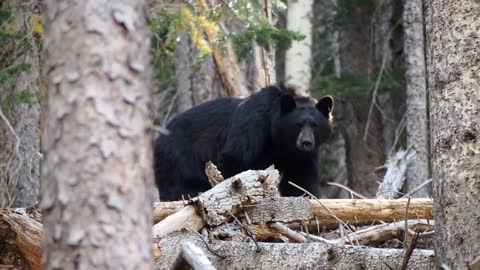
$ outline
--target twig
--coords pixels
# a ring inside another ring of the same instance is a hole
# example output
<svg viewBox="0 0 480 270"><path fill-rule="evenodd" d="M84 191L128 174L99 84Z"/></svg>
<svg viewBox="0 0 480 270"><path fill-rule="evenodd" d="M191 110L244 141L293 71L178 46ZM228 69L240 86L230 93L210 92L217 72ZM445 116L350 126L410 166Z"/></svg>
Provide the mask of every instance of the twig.
<svg viewBox="0 0 480 270"><path fill-rule="evenodd" d="M227 256L221 255L212 249L211 248L209 245L198 232L192 229L188 223L186 223L187 228L192 232L196 234L202 241L205 245L208 250L215 255L223 259L227 258L225 257Z"/></svg>
<svg viewBox="0 0 480 270"><path fill-rule="evenodd" d="M409 197L407 202L405 214L405 233L406 231L405 236L404 243L407 243L409 234L407 233L409 229L408 226L408 210L411 198Z"/></svg>
<svg viewBox="0 0 480 270"><path fill-rule="evenodd" d="M401 268L399 269L402 270L406 270L407 268L408 263L415 247L416 245L419 234L420 233L415 233L412 238L404 255Z"/></svg>
<svg viewBox="0 0 480 270"><path fill-rule="evenodd" d="M327 184L332 186L336 186L345 190L346 190L352 194L362 199L368 199L368 198L364 196L357 192L356 192L349 188L343 185L333 182L328 182Z"/></svg>
<svg viewBox="0 0 480 270"><path fill-rule="evenodd" d="M338 242L334 240L329 240L319 236L315 235L310 235L311 240L318 242L320 242L330 244L338 244ZM299 232L299 234L306 237L308 235L304 232Z"/></svg>
<svg viewBox="0 0 480 270"><path fill-rule="evenodd" d="M421 184L417 187L403 196L402 198L409 197L411 196L418 191L424 187L432 182L432 179L431 178Z"/></svg>
<svg viewBox="0 0 480 270"><path fill-rule="evenodd" d="M262 251L261 247L259 245L250 229L249 229L243 224L229 211L229 213L232 217L246 233L254 242L256 246L256 252L259 253Z"/></svg>
<svg viewBox="0 0 480 270"><path fill-rule="evenodd" d="M307 242L307 238L305 238L302 234L304 233L297 232L291 229L285 225L278 222L276 222L272 224L271 223L271 227L277 231L279 233L285 236L289 239L299 243L305 243Z"/></svg>
<svg viewBox="0 0 480 270"><path fill-rule="evenodd" d="M348 227L348 226L345 222L340 219L327 207L315 196L310 192L301 187L294 183L290 181L288 183L291 185L304 192L312 198L324 208L328 211L328 215L329 215L339 222L345 227L352 233L354 232ZM359 244L358 242L355 238L355 240L358 246ZM352 242L350 239L348 240L351 242Z"/></svg>
<svg viewBox="0 0 480 270"><path fill-rule="evenodd" d="M392 146L390 150L387 158L392 155L394 150L400 139L401 134L405 128L405 126L406 114L404 114L401 119L401 120L398 125L395 132L395 138Z"/></svg>
<svg viewBox="0 0 480 270"><path fill-rule="evenodd" d="M369 110L368 114L367 121L365 128L363 140L365 144L367 144L367 140L368 132L371 120L371 115L373 111L373 108L376 102L376 97L379 89L386 63L386 58L388 58L384 55L386 54L387 46L389 43L385 41L390 38L393 31L400 23L399 19L395 24L389 31L385 38L385 40L383 44L383 49L384 53L382 58L382 62L380 68L379 73L376 80L374 90L372 96L372 101Z"/></svg>

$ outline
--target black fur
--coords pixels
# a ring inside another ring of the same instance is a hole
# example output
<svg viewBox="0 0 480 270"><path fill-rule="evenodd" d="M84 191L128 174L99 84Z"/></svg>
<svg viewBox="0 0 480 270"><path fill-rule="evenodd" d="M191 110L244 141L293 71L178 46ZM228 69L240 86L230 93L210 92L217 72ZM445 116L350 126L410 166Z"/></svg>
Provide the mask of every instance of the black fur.
<svg viewBox="0 0 480 270"><path fill-rule="evenodd" d="M194 196L210 188L204 169L206 161L211 161L218 166L224 177L227 178L247 169L264 169L273 163L282 174L280 193L287 196L300 195L300 191L286 183L290 180L311 191L318 183L318 146L330 136L332 128L330 120L333 103L332 97L324 97L317 102L312 98L298 94L293 88L271 85L245 99L233 98L222 98L199 105L175 117L167 126L171 134L159 136L154 144L154 166L156 183L159 188L161 201L180 199L182 194ZM302 130L313 132L314 146L312 152L298 149L299 135Z"/></svg>

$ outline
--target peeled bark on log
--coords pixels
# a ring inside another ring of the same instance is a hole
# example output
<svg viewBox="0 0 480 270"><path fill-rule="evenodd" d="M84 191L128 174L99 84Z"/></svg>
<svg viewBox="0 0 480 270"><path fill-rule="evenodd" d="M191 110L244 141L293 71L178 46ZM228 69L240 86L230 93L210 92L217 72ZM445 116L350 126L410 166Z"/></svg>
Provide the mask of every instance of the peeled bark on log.
<svg viewBox="0 0 480 270"><path fill-rule="evenodd" d="M0 264L4 264L11 265L18 269L26 269L35 270L42 269L42 249L43 233L42 224L24 215L5 209L0 209Z"/></svg>
<svg viewBox="0 0 480 270"><path fill-rule="evenodd" d="M279 179L279 172L272 167L262 170L249 170L236 175L218 184L213 188L209 190L192 200L193 204L181 209L181 210L158 223L153 226L153 233L155 237L162 237L169 233L185 228L187 223L194 224L193 230L198 230L202 228L204 223L210 225L219 225L231 218L230 214L235 214L247 204L256 203L270 197L276 196L278 192L277 188Z"/></svg>
<svg viewBox="0 0 480 270"><path fill-rule="evenodd" d="M383 221L389 221L404 220L406 217L406 211L408 199L388 200L367 199L361 200L339 199L337 200L319 200L340 219L346 222L349 221L355 222L374 221L382 220ZM411 199L408 206L408 219L433 219L433 204L432 199ZM320 205L318 201L311 201L314 216L318 218L322 223L337 222L333 217L326 212L325 208Z"/></svg>
<svg viewBox="0 0 480 270"><path fill-rule="evenodd" d="M187 242L182 243L182 249L179 255L172 268L172 270L185 270L189 269L200 270L214 270L216 269L208 259L202 249L201 249L193 243L189 241L185 241Z"/></svg>
<svg viewBox="0 0 480 270"><path fill-rule="evenodd" d="M383 221L391 221L404 220L406 217L406 208L408 199L387 200L373 199L359 199L355 200L349 199L323 199L319 200L309 200L312 210L313 218L317 218L323 224L339 223L336 219L332 217L322 205L331 210L339 219L353 224L357 223L382 220ZM433 204L432 199L422 198L411 199L408 206L408 219L433 219L433 214L432 210ZM167 216L172 213L180 211L183 207L183 202L159 202L154 205L154 218L155 222L161 221ZM290 203L289 198L276 198L271 201L260 202L262 205L270 203L277 205L270 211L275 211L270 215L281 216L288 212L288 208ZM265 221L279 221L273 218ZM255 211L252 205L251 211Z"/></svg>
<svg viewBox="0 0 480 270"><path fill-rule="evenodd" d="M262 252L256 252L256 245L252 243L220 241L216 240L208 244L210 249L226 258L223 259L206 250L206 245L195 235L185 236L171 235L161 240L162 254L156 261L155 269L169 269L177 257L181 247L180 243L187 239L195 243L205 252L209 259L217 269L275 269L279 270L286 269L309 269L313 266L317 269L387 269L386 263L392 269L397 269L401 266L404 251L400 249L382 249L365 247L345 246L337 246L321 243L288 244L280 243L258 243ZM409 269L434 269L434 255L432 250L414 250L409 262Z"/></svg>
<svg viewBox="0 0 480 270"><path fill-rule="evenodd" d="M179 211L170 216L166 217L165 219L158 223L153 226L153 233L154 237L160 238L172 232L184 229L190 229L196 231L200 230L204 225L203 219L200 214L198 214L194 205L188 205Z"/></svg>

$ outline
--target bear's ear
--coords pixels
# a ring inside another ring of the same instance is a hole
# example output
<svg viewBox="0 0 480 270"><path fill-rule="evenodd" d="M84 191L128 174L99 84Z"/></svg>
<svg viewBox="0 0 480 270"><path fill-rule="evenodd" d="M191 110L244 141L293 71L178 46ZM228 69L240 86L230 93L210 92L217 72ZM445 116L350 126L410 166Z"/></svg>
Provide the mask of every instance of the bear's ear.
<svg viewBox="0 0 480 270"><path fill-rule="evenodd" d="M324 96L317 101L316 107L321 113L325 115L325 117L329 118L329 114L333 111L334 106L334 102L332 97L330 96Z"/></svg>
<svg viewBox="0 0 480 270"><path fill-rule="evenodd" d="M281 101L281 111L282 113L286 113L290 112L294 110L296 106L296 102L295 102L294 98L288 95L283 95L281 98L280 103Z"/></svg>

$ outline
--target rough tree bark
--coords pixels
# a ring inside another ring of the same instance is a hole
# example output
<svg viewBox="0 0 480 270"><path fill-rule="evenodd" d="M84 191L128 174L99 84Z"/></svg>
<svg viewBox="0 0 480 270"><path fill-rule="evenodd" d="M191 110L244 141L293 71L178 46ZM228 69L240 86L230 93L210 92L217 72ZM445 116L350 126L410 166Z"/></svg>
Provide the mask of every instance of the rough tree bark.
<svg viewBox="0 0 480 270"><path fill-rule="evenodd" d="M40 206L43 210L43 222L45 229L44 269L152 269L151 233L151 197L146 195L152 186L151 143L148 120L150 101L149 35L146 16L147 10L146 1L131 0L115 1L58 1L50 0L45 2L45 67L48 91L48 105L45 140L43 146L45 157L42 169L41 196Z"/></svg>
<svg viewBox="0 0 480 270"><path fill-rule="evenodd" d="M14 0L5 5L14 11L13 30L20 35L24 35L25 39L16 39L11 46L6 45L2 53L11 58L11 65L30 65L29 70L22 71L15 75L13 87L17 94L27 89L37 97L35 104L17 104L9 111L4 110L2 96L0 96L0 114L3 115L0 119L0 156L0 190L0 207L28 207L37 203L39 190L40 168L40 103L38 102L42 85L40 75L39 43L32 29L32 18L39 17L39 10L34 7L39 4L35 0L26 1Z"/></svg>
<svg viewBox="0 0 480 270"><path fill-rule="evenodd" d="M425 4L427 72L427 82L429 93L432 167L436 242L436 256L440 264L445 264L451 269L463 269L480 255L480 229L480 154L480 39L479 35L480 23L480 2L472 0L450 1L430 0Z"/></svg>
<svg viewBox="0 0 480 270"><path fill-rule="evenodd" d="M412 147L415 152L415 156L410 164L407 168L407 183L409 191L414 189L430 178L429 151L428 109L427 100L424 42L423 9L421 0L404 0L403 20L404 38L406 94L406 119L407 145ZM414 194L415 197L426 197L429 195L428 188L423 188Z"/></svg>
<svg viewBox="0 0 480 270"><path fill-rule="evenodd" d="M175 68L175 74L177 85L176 112L180 113L185 111L193 106L198 105L206 101L227 95L220 79L216 74L217 71L214 62L213 57L208 57L195 68L194 64L197 60L198 51L192 43L189 36L186 34L182 34L177 42L175 52L176 63Z"/></svg>
<svg viewBox="0 0 480 270"><path fill-rule="evenodd" d="M299 32L305 36L305 39L293 43L291 48L287 50L285 64L285 77L287 82L298 87L302 90L306 90L310 87L311 73L311 56L312 34L312 26L311 17L313 4L313 0L288 0L287 19L287 29L293 31Z"/></svg>
<svg viewBox="0 0 480 270"><path fill-rule="evenodd" d="M321 243L259 243L260 253L255 244L236 241L225 241L213 240L208 243L208 248L214 252L209 251L197 235L190 234L185 236L173 235L165 237L160 241L161 255L156 261L155 269L170 269L181 249L183 241L191 241L201 248L215 267L219 269L275 269L279 270L302 269L400 269L404 251L400 249L385 249L344 245L333 245ZM434 269L434 256L432 251L418 249L413 252L408 265L408 269L417 270Z"/></svg>

